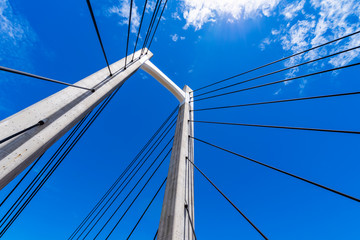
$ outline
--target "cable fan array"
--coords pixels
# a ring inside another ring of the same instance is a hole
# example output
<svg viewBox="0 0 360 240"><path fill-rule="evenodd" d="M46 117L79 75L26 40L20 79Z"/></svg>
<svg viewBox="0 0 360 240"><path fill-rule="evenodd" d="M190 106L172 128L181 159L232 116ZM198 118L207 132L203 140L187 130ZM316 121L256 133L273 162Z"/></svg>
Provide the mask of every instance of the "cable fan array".
<svg viewBox="0 0 360 240"><path fill-rule="evenodd" d="M90 113L78 123L68 135L62 144L58 147L53 155L45 163L35 177L31 179L29 174L35 167L41 164L43 156L37 159L28 169L17 183L1 201L0 206L0 210L6 212L0 218L0 239L7 231L43 186L66 157L76 145L93 123L103 111L119 90L121 86L103 101L97 109ZM142 24L145 17L145 11L147 7L147 0L145 2L141 19L141 24L139 27L135 44L132 55L131 61L128 62L128 51L130 39L131 18L132 12L133 0L131 0L131 7L130 7L126 45L125 65L120 69L115 72L112 72L106 53L90 0L86 0L90 14L104 57L110 75L103 80L108 81L123 71L135 62L148 53L160 22L168 0L157 0L156 5L147 29L140 56L136 59L134 58L139 38ZM94 92L97 90L64 82L9 68L0 66L0 71L21 75L35 79L37 79ZM32 129L44 124L43 120L39 119L39 122L13 135L0 140L0 144L5 142ZM12 202L15 195L19 196ZM25 190L19 190L23 185ZM160 187L155 196L159 193ZM166 156L171 152L169 150ZM152 153L149 153L149 159ZM172 129L170 128L166 134ZM9 205L8 209L5 208Z"/></svg>

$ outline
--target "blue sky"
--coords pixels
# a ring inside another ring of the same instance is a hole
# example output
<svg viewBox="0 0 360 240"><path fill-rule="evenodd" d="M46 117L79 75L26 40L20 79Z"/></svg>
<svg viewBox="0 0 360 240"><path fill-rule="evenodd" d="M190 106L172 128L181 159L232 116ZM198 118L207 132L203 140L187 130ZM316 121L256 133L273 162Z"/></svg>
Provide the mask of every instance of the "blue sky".
<svg viewBox="0 0 360 240"><path fill-rule="evenodd" d="M169 1L151 49L154 55L151 61L182 88L186 84L195 89L211 83L359 30L360 26L360 3L355 0L313 0L291 1L269 0L189 0ZM9 230L5 239L63 239L69 236L83 218L177 104L177 100L159 84L140 69L126 83L106 109ZM195 143L195 162L270 239L359 239L360 210L357 203L329 192L269 170L200 143ZM85 1L46 1L0 0L0 65L68 82L73 83L104 67L105 63ZM194 136L354 196L360 197L359 138L355 135L229 126L208 125L197 123ZM345 97L221 110L196 112L195 119L202 120L349 130L359 130L358 96ZM360 90L359 67L352 68L245 92L197 102L194 108L200 108L356 91ZM196 232L199 239L261 239L260 235L195 171L195 218ZM63 86L0 72L0 119L3 119L60 90ZM111 63L125 56L128 1L119 0L91 0L108 58ZM239 86L233 90L359 62L359 50ZM230 81L235 82L360 45L360 34L348 39ZM112 238L125 238L167 173L167 161L157 174L139 202L113 234ZM151 239L156 231L161 211L163 189L134 235L132 239ZM130 45L132 50L144 1L138 0L135 4ZM146 15L145 28L150 18L151 6ZM17 180L1 191L6 193ZM53 148L48 151L48 156L53 152ZM143 30L141 42L145 35Z"/></svg>

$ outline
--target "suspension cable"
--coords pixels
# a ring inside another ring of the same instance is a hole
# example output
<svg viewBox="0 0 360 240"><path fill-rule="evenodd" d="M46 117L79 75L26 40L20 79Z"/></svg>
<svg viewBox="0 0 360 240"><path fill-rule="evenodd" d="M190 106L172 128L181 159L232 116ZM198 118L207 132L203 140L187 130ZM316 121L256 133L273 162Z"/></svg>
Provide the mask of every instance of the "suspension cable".
<svg viewBox="0 0 360 240"><path fill-rule="evenodd" d="M125 70L127 65L128 51L128 47L130 35L131 20L132 14L133 0L131 0L130 7L129 19L128 26L127 41L126 48L125 63L124 68Z"/></svg>
<svg viewBox="0 0 360 240"><path fill-rule="evenodd" d="M34 167L37 164L44 154L42 154L39 158L38 157L27 171L22 177L19 181L12 189L3 200L0 204L0 208L3 205L12 194L22 182L31 171Z"/></svg>
<svg viewBox="0 0 360 240"><path fill-rule="evenodd" d="M360 134L360 131L352 131L340 130L326 129L308 128L298 127L280 126L262 125L254 124L236 123L220 122L204 121L194 120L190 120L188 121L200 123L215 124L229 125L242 126L256 127L271 128L285 129L296 130L316 131L325 132L339 133L356 134Z"/></svg>
<svg viewBox="0 0 360 240"><path fill-rule="evenodd" d="M0 139L0 144L1 144L19 135L39 126L40 126L44 125L45 121L46 120L42 120L40 121L34 125L31 126L12 135L1 140Z"/></svg>
<svg viewBox="0 0 360 240"><path fill-rule="evenodd" d="M153 239L154 240L156 240L158 234L158 230L157 230Z"/></svg>
<svg viewBox="0 0 360 240"><path fill-rule="evenodd" d="M285 68L269 73L259 76L252 78L236 83L232 84L222 87L203 93L197 95L194 97L197 97L205 95L225 89L242 84L248 82L265 77L278 73L295 68L308 64L312 63L341 54L358 49L360 46L359 46L338 52L319 58L305 62L292 66Z"/></svg>
<svg viewBox="0 0 360 240"><path fill-rule="evenodd" d="M88 235L104 215L105 214L120 195L123 191L128 185L138 172L157 148L170 131L173 127L175 123L173 124L168 126L160 136L159 138L148 151L144 156L136 165L131 171L128 175L123 181L117 188L112 195L103 206L91 221L87 225L83 231L81 233L78 238L83 234L84 234L88 227L92 224L95 219L97 219L96 221L85 236L84 238ZM110 201L112 201L111 202L100 216L101 217L97 217ZM152 149L151 153L145 158L145 157L149 152ZM153 149L153 147L157 142L157 144ZM157 141L161 138L159 142ZM142 164L139 166L140 162ZM126 180L130 177L128 181ZM126 182L124 186L122 185ZM163 137L161 136L165 134Z"/></svg>
<svg viewBox="0 0 360 240"><path fill-rule="evenodd" d="M135 197L126 210L121 217L114 226L110 232L105 239L108 239L113 232L126 214L129 211L133 204L137 199L142 192L155 174L158 170L169 155L171 153L172 149L171 148L163 159L158 165L151 175L147 180L139 192ZM113 214L100 230L96 236L93 238L95 239L98 237L101 232L109 222L111 219L119 209L121 205L119 205L119 206L115 211ZM122 203L126 200L124 198L124 200ZM145 175L146 174L142 175L145 176Z"/></svg>
<svg viewBox="0 0 360 240"><path fill-rule="evenodd" d="M3 71L12 73L25 76L42 80L55 83L64 85L76 88L87 90L93 92L95 92L95 89L93 88L91 89L89 88L76 85L67 83L52 79L36 75L13 69L11 69L6 67L0 66L0 71Z"/></svg>
<svg viewBox="0 0 360 240"><path fill-rule="evenodd" d="M199 172L203 177L205 177L208 182L224 197L236 210L239 213L245 218L248 223L252 225L252 226L264 239L268 240L268 239L256 226L256 225L251 222L240 210L223 192L205 175L187 156L186 158Z"/></svg>
<svg viewBox="0 0 360 240"><path fill-rule="evenodd" d="M326 95L316 96L307 97L297 98L292 99L278 100L262 102L254 103L242 104L236 105L222 106L207 108L198 109L190 110L191 111L201 111L214 110L221 109L234 108L241 107L254 106L267 104L280 103L296 101L308 100L325 98L338 97L345 96L356 95L360 94L359 90L358 92L354 92L342 93Z"/></svg>
<svg viewBox="0 0 360 240"><path fill-rule="evenodd" d="M158 194L165 183L167 179L167 177L166 177L163 182L160 186L155 194L148 205L147 206L138 220L136 224L133 228L132 230L126 239L127 240L129 239L135 230L145 214L146 214L147 211L155 199Z"/></svg>
<svg viewBox="0 0 360 240"><path fill-rule="evenodd" d="M156 131L147 142L140 151L126 168L116 180L95 206L78 226L71 235L68 239L73 239L75 236L80 230L88 220L92 216L105 200L121 180L127 173L129 170L138 159L148 147L155 138L169 121L178 109L177 105L167 118ZM152 148L151 146L150 149Z"/></svg>
<svg viewBox="0 0 360 240"><path fill-rule="evenodd" d="M99 31L96 21L93 11L90 1L91 0L86 0L87 2L88 8L90 12L93 23L94 26L98 37L99 42L101 46L102 51L107 65L110 75L111 77L112 75L112 73L110 67L105 51L102 41Z"/></svg>
<svg viewBox="0 0 360 240"><path fill-rule="evenodd" d="M150 34L151 34L152 28L153 25L156 17L155 15L157 15L158 10L160 7L162 0L161 1L160 3L160 0L157 0L152 17L150 21L148 29L144 40L142 48L141 55L143 55L144 49L146 45Z"/></svg>
<svg viewBox="0 0 360 240"><path fill-rule="evenodd" d="M110 201L111 201L110 205L106 208L104 212L97 220L93 226L89 231L88 234L92 229L99 221L102 217L108 210L115 201L135 176L149 158L167 135L174 125L172 122L170 124L163 132L159 137L152 145L142 158L131 171L128 175L117 188L107 201L102 207L91 221L87 225L80 235L81 236L97 217ZM142 164L139 166L140 162ZM129 176L131 178L128 180ZM125 184L125 185L124 187L123 184ZM125 183L127 180L126 184Z"/></svg>
<svg viewBox="0 0 360 240"><path fill-rule="evenodd" d="M201 90L209 87L229 80L246 74L260 69L274 64L288 59L316 49L330 44L341 40L352 36L360 33L360 30L355 32L344 36L325 43L300 52L294 54L280 59L261 66L244 72L225 79L216 82L199 88L192 91L193 92Z"/></svg>
<svg viewBox="0 0 360 240"><path fill-rule="evenodd" d="M258 164L276 171L292 177L305 182L309 183L313 185L329 191L357 202L360 202L360 199L354 197L343 193L338 191L319 184L314 182L298 176L282 170L263 163L253 159L245 156L226 149L210 143L195 137L189 136L192 138L198 141L206 144L213 147L229 153L234 155L245 159Z"/></svg>
<svg viewBox="0 0 360 240"><path fill-rule="evenodd" d="M278 83L287 82L298 79L312 76L321 74L338 70L347 68L354 67L360 65L360 62L352 64L351 64L340 67L338 67L321 71L308 74L290 78L285 79L272 82L255 86L242 89L234 91L224 93L211 96L193 100L190 102L200 101L202 100L214 98L227 95L236 93L246 91L263 87L273 85Z"/></svg>
<svg viewBox="0 0 360 240"><path fill-rule="evenodd" d="M134 50L132 58L131 62L132 61L134 60L134 57L137 45L141 30L144 17L145 13L148 0L145 0L145 2L142 14L140 23L137 36L134 48Z"/></svg>
<svg viewBox="0 0 360 240"><path fill-rule="evenodd" d="M7 224L4 228L0 233L0 238L4 235L7 230L15 220L17 217L22 211L24 205L30 197L27 196L29 193L31 197L31 193L30 193L35 186L41 178L42 176L47 170L54 160L70 140L82 123L84 121L80 121L78 124L69 135L61 145L56 151L50 159L40 171L17 199L12 205L0 221L1 224L0 227L1 228L16 210L16 208L20 207ZM24 203L20 206L21 203L24 199L26 199Z"/></svg>
<svg viewBox="0 0 360 240"><path fill-rule="evenodd" d="M75 133L83 122L84 121L80 121L78 124L72 131L57 150L56 151L50 159L43 167L35 177L25 189L22 193L13 204L2 218L0 221L1 225L0 226L0 229L10 216L20 204L26 197L26 196L32 189L47 170L52 163L53 161L63 149L65 146L70 140Z"/></svg>
<svg viewBox="0 0 360 240"><path fill-rule="evenodd" d="M122 83L102 104L86 125L84 127L81 131L68 147L62 155L55 164L46 175L40 182L40 183L26 200L5 227L0 233L0 238L3 236L12 224L17 218L33 198L45 183L60 164L66 157L73 148L92 124L108 104L110 101L116 94L119 90L122 85ZM52 157L56 156L60 153L58 150ZM37 182L39 178L35 181ZM29 193L31 189L27 192ZM47 169L50 166L48 165ZM80 125L80 121L78 125ZM2 221L1 219L0 222Z"/></svg>
<svg viewBox="0 0 360 240"><path fill-rule="evenodd" d="M150 48L155 35L160 22L164 11L167 3L169 1L167 0L166 0L164 4L163 8L158 21L155 29L150 42L148 47L147 50L146 54L147 54Z"/></svg>
<svg viewBox="0 0 360 240"><path fill-rule="evenodd" d="M161 4L163 0L159 0L161 1L157 1L156 4L153 15L151 19L149 27L143 44L143 48L141 54L143 54L145 48L151 35L152 30L156 20L159 9L160 11Z"/></svg>
<svg viewBox="0 0 360 240"><path fill-rule="evenodd" d="M191 218L191 215L188 208L188 204L186 202L185 207L189 221L192 229L193 235L195 238L195 240L197 240L197 237L196 236L193 222Z"/></svg>
<svg viewBox="0 0 360 240"><path fill-rule="evenodd" d="M166 148L170 143L173 139L172 138L166 146L165 146L161 152L152 163L151 165L136 183L131 190L122 201L115 211L107 221L100 231L99 233L102 231L111 219L120 208L126 200L135 189L136 187L145 176L146 174L164 151L165 151ZM140 167L133 175L131 178L112 201L108 207L106 209L101 215L102 216L98 217L96 221L84 237L84 239L88 236L93 229L98 223L104 215L114 203L123 191L140 169L143 165L145 162L140 166ZM95 217L89 224L85 229L80 235L79 237L81 236L94 220L97 216L95 216ZM165 159L169 153L168 153L164 159L165 161Z"/></svg>

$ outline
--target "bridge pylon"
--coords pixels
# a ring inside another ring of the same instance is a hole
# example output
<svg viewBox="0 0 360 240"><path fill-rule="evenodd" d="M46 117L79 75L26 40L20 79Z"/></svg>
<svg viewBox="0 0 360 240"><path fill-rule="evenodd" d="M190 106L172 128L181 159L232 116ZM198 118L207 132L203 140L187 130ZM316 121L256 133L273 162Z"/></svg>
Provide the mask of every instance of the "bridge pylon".
<svg viewBox="0 0 360 240"><path fill-rule="evenodd" d="M191 90L187 85L183 89L186 95L185 100L181 105L179 109L172 152L169 168L161 216L158 233L158 240L194 240L194 189L193 166L188 160L189 157L193 162L194 154L194 143L192 138L189 138L189 135L193 136L193 122L188 120L193 119L193 112L189 112L193 107L193 103L189 103L189 98Z"/></svg>

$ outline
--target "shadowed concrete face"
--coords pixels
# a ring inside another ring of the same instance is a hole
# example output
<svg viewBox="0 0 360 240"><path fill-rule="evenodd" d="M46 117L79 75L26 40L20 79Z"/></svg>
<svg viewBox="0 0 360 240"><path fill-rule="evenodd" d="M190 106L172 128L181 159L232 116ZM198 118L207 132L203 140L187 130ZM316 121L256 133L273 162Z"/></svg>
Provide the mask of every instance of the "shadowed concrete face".
<svg viewBox="0 0 360 240"><path fill-rule="evenodd" d="M186 95L184 103L180 106L178 115L172 152L169 168L167 181L157 239L160 240L190 240L194 239L191 222L194 222L194 199L193 176L193 166L188 162L187 158L190 158L193 162L193 140L188 136L193 134L193 122L189 122L192 117L192 103L189 103L189 97L191 89L187 86L184 86L184 91ZM189 215L186 209L185 204L188 207Z"/></svg>
<svg viewBox="0 0 360 240"><path fill-rule="evenodd" d="M44 123L0 145L0 190L50 147L101 102L120 86L135 72L143 65L143 69L156 79L165 87L179 100L180 104L166 187L158 234L158 240L194 240L193 226L194 220L194 198L193 175L193 165L189 163L188 158L193 161L193 139L188 137L193 134L192 114L193 104L189 102L191 89L187 86L182 90L148 60L152 57L151 51L139 60L134 62L123 71L118 71L124 66L125 58L115 63L110 66L113 76L109 76L107 67L76 83L76 85L96 90L95 92L69 87L19 112L0 122L0 140L10 136L40 121L44 121ZM134 56L139 57L141 49ZM126 58L131 58L131 55Z"/></svg>

